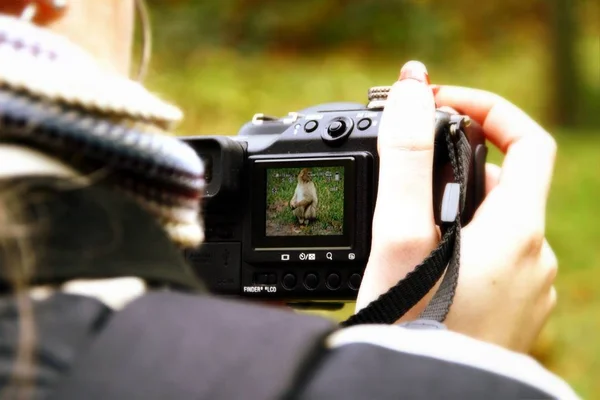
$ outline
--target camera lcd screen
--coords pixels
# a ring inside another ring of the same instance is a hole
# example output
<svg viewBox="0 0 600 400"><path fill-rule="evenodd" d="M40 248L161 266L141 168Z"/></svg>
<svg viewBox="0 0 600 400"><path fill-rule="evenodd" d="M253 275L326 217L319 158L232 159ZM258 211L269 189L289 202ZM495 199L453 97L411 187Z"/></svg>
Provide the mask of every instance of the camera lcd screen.
<svg viewBox="0 0 600 400"><path fill-rule="evenodd" d="M340 236L344 234L345 184L345 166L301 166L293 168L270 168L266 170L266 200L265 233L266 237L291 236Z"/></svg>
<svg viewBox="0 0 600 400"><path fill-rule="evenodd" d="M251 242L254 249L268 250L302 248L349 248L354 240L356 203L356 170L354 157L334 157L291 159L260 159L254 161L252 170L253 188L251 194L252 213Z"/></svg>

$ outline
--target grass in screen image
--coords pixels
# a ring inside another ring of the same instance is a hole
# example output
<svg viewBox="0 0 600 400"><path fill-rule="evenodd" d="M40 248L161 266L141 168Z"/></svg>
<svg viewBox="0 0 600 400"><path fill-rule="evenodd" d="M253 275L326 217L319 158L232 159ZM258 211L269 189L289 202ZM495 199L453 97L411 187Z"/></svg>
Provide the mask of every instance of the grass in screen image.
<svg viewBox="0 0 600 400"><path fill-rule="evenodd" d="M267 171L267 199L266 222L266 236L320 236L343 235L344 209L344 167L317 167L308 169L315 187L317 196L316 218L311 220L306 224L301 224L290 204L298 184L298 176L303 168L285 168L271 169Z"/></svg>

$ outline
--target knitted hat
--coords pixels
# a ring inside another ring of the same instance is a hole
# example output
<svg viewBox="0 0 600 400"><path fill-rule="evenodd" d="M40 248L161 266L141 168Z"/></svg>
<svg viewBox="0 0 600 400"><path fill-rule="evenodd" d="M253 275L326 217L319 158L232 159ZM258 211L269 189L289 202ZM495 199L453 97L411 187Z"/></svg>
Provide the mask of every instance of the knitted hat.
<svg viewBox="0 0 600 400"><path fill-rule="evenodd" d="M115 187L132 197L144 208L154 215L170 236L179 245L185 247L197 246L203 239L203 230L200 218L200 201L204 186L203 165L193 149L174 137L168 136L166 130L171 128L183 117L180 110L156 97L136 82L101 69L90 55L63 37L15 18L0 15L0 142L22 144L50 155L84 174L95 172L105 172L107 181L114 183Z"/></svg>

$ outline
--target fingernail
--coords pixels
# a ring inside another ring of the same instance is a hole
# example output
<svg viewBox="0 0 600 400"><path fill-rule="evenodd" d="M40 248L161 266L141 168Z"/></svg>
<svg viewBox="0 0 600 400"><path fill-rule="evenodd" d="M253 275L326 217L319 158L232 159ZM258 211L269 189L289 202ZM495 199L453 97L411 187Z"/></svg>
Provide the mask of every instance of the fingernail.
<svg viewBox="0 0 600 400"><path fill-rule="evenodd" d="M424 64L420 62L416 61L408 61L402 68L400 74L399 80L412 79L424 83L428 85L430 84L428 73L426 68Z"/></svg>

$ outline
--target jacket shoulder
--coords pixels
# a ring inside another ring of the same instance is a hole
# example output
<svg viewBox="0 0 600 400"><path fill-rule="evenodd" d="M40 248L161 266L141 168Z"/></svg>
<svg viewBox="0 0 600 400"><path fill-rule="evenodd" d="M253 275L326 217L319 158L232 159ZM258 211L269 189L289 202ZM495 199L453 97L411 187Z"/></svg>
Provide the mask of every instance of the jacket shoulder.
<svg viewBox="0 0 600 400"><path fill-rule="evenodd" d="M544 368L531 357L517 353L446 330L423 329L413 330L397 326L365 325L345 329L330 335L327 340L329 354L312 373L310 381L303 387L300 398L320 399L331 398L358 399L371 398L386 399L390 398L431 399L445 399L449 398L499 400L522 399L579 399L568 384Z"/></svg>

